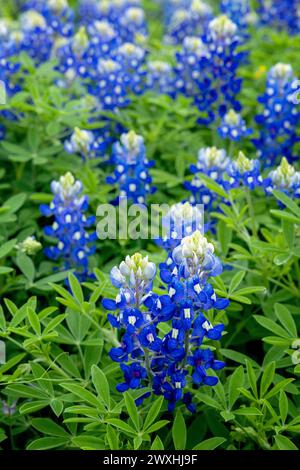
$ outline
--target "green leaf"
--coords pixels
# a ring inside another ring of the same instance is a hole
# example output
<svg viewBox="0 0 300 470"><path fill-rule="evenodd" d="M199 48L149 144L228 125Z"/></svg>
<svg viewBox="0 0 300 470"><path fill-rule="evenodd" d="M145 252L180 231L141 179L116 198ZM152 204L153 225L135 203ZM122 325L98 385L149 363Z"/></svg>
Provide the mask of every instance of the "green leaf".
<svg viewBox="0 0 300 470"><path fill-rule="evenodd" d="M217 235L221 246L221 250L224 257L226 257L227 254L229 249L232 238L233 233L232 229L229 228L224 221L220 220L218 223L217 228Z"/></svg>
<svg viewBox="0 0 300 470"><path fill-rule="evenodd" d="M136 430L125 422L119 419L115 418L111 418L106 420L107 423L112 425L112 426L116 427L126 433L132 435L130 434L136 435Z"/></svg>
<svg viewBox="0 0 300 470"><path fill-rule="evenodd" d="M10 253L10 252L16 245L17 240L15 239L11 239L13 240L10 240L1 245L0 250L0 258L4 258L6 255Z"/></svg>
<svg viewBox="0 0 300 470"><path fill-rule="evenodd" d="M262 412L258 409L255 407L242 407L234 411L234 414L238 415L247 416L257 416L262 415Z"/></svg>
<svg viewBox="0 0 300 470"><path fill-rule="evenodd" d="M257 380L256 375L254 371L253 367L249 361L247 360L246 362L247 374L250 386L253 393L256 398L258 398L257 385Z"/></svg>
<svg viewBox="0 0 300 470"><path fill-rule="evenodd" d="M283 425L285 422L287 417L288 411L288 401L286 393L282 390L280 391L279 400L279 405L280 415Z"/></svg>
<svg viewBox="0 0 300 470"><path fill-rule="evenodd" d="M156 436L151 446L150 450L164 450L164 445L162 441L159 436Z"/></svg>
<svg viewBox="0 0 300 470"><path fill-rule="evenodd" d="M65 313L60 315L57 315L56 317L49 321L43 332L43 336L45 336L56 328L66 317Z"/></svg>
<svg viewBox="0 0 300 470"><path fill-rule="evenodd" d="M80 304L82 304L84 302L84 298L81 286L78 280L74 275L75 274L70 273L68 277L69 282L71 289L72 292L75 298L78 302Z"/></svg>
<svg viewBox="0 0 300 470"><path fill-rule="evenodd" d="M285 389L288 385L289 383L293 382L294 379L290 378L291 379L284 379L278 383L269 391L265 397L266 401L267 400L276 395L280 390Z"/></svg>
<svg viewBox="0 0 300 470"><path fill-rule="evenodd" d="M17 364L24 358L26 354L25 353L21 353L14 356L9 360L4 363L4 364L0 366L0 376L9 370Z"/></svg>
<svg viewBox="0 0 300 470"><path fill-rule="evenodd" d="M249 286L235 291L235 296L243 296L249 294L257 293L262 292L266 292L266 288L262 286Z"/></svg>
<svg viewBox="0 0 300 470"><path fill-rule="evenodd" d="M275 309L275 313L278 319L287 332L294 338L297 338L297 329L293 318L287 307L281 304L277 303L276 303L274 307Z"/></svg>
<svg viewBox="0 0 300 470"><path fill-rule="evenodd" d="M214 437L205 440L193 447L193 450L214 450L225 442L226 442L226 439L223 437Z"/></svg>
<svg viewBox="0 0 300 470"><path fill-rule="evenodd" d="M27 307L27 314L29 322L31 326L37 335L41 336L41 327L40 322L38 316L31 307Z"/></svg>
<svg viewBox="0 0 300 470"><path fill-rule="evenodd" d="M18 397L31 398L44 399L48 399L47 395L39 389L36 388L32 386L31 387L21 384L14 383L7 386L6 390L7 390L13 395Z"/></svg>
<svg viewBox="0 0 300 470"><path fill-rule="evenodd" d="M97 399L92 393L80 386L75 384L63 383L62 382L61 386L80 398L85 402L89 403L94 406L99 407L99 403Z"/></svg>
<svg viewBox="0 0 300 470"><path fill-rule="evenodd" d="M282 224L283 232L285 239L289 248L289 249L293 249L295 237L295 231L294 224L288 221L284 220L282 220Z"/></svg>
<svg viewBox="0 0 300 470"><path fill-rule="evenodd" d="M68 437L68 435L67 431L60 426L49 418L33 418L31 422L33 427L43 434L60 437Z"/></svg>
<svg viewBox="0 0 300 470"><path fill-rule="evenodd" d="M130 418L134 425L137 431L139 431L140 427L140 423L138 411L134 400L130 394L128 393L130 392L125 392L124 397L126 408Z"/></svg>
<svg viewBox="0 0 300 470"><path fill-rule="evenodd" d="M159 398L155 400L150 409L147 415L143 425L143 429L146 433L148 427L154 422L158 415L160 411L164 400L163 397L159 397Z"/></svg>
<svg viewBox="0 0 300 470"><path fill-rule="evenodd" d="M95 365L93 365L91 370L92 374L92 381L99 396L102 400L108 409L110 408L110 390L108 381L104 372Z"/></svg>
<svg viewBox="0 0 300 470"><path fill-rule="evenodd" d="M283 328L278 325L272 320L268 318L264 317L260 315L253 315L254 319L262 326L266 329L274 333L279 336L284 338L288 338L289 336Z"/></svg>
<svg viewBox="0 0 300 470"><path fill-rule="evenodd" d="M300 217L300 209L298 205L290 198L284 193L280 191L276 190L273 190L272 194L288 208L297 216Z"/></svg>
<svg viewBox="0 0 300 470"><path fill-rule="evenodd" d="M49 400L36 400L31 402L22 404L19 409L19 411L21 415L30 414L45 408L49 406Z"/></svg>
<svg viewBox="0 0 300 470"><path fill-rule="evenodd" d="M147 430L147 434L149 434L156 431L160 429L169 423L169 421L167 420L161 420L151 425Z"/></svg>
<svg viewBox="0 0 300 470"><path fill-rule="evenodd" d="M103 441L99 438L94 436L85 434L86 435L81 435L72 437L72 444L77 447L83 450L105 450L105 446Z"/></svg>
<svg viewBox="0 0 300 470"><path fill-rule="evenodd" d="M52 399L50 403L50 406L55 415L58 417L60 416L64 408L64 406L63 401L62 401L58 399Z"/></svg>
<svg viewBox="0 0 300 470"><path fill-rule="evenodd" d="M206 175L202 173L198 173L197 176L204 182L206 187L220 196L226 200L228 199L228 195L221 186L212 179Z"/></svg>
<svg viewBox="0 0 300 470"><path fill-rule="evenodd" d="M240 284L245 276L245 271L238 271L233 277L230 283L229 288L229 294L233 293L237 288Z"/></svg>
<svg viewBox="0 0 300 470"><path fill-rule="evenodd" d="M187 434L185 421L180 411L177 411L175 419L173 425L172 430L172 434L174 445L176 450L185 450Z"/></svg>
<svg viewBox="0 0 300 470"><path fill-rule="evenodd" d="M300 218L293 215L286 211L278 210L271 209L270 211L272 215L273 215L277 218L288 221L294 224L300 224Z"/></svg>
<svg viewBox="0 0 300 470"><path fill-rule="evenodd" d="M33 262L29 256L22 252L18 252L16 259L16 263L20 270L25 276L31 284L34 280L35 274L35 267Z"/></svg>
<svg viewBox="0 0 300 470"><path fill-rule="evenodd" d="M273 361L268 364L263 372L260 385L260 397L263 398L272 383L274 379L275 369L275 362Z"/></svg>
<svg viewBox="0 0 300 470"><path fill-rule="evenodd" d="M9 199L5 201L4 206L8 208L9 213L14 213L18 211L23 205L25 202L27 198L27 195L24 193L20 193L16 195L9 198ZM24 152L24 149L21 149L22 153Z"/></svg>
<svg viewBox="0 0 300 470"><path fill-rule="evenodd" d="M45 437L36 440L32 442L27 446L27 450L44 450L51 449L59 447L61 447L67 444L69 440L68 438L58 437Z"/></svg>
<svg viewBox="0 0 300 470"><path fill-rule="evenodd" d="M110 450L118 450L119 448L119 438L118 434L114 428L113 426L108 425L107 427L106 436L109 446Z"/></svg>
<svg viewBox="0 0 300 470"><path fill-rule="evenodd" d="M230 409L231 409L238 398L240 394L239 387L242 387L244 383L244 371L242 366L239 366L230 377L229 380L228 392L229 398L229 405Z"/></svg>
<svg viewBox="0 0 300 470"><path fill-rule="evenodd" d="M279 450L299 450L295 444L288 438L285 436L281 435L277 435L276 437L275 435L275 441L277 446Z"/></svg>
<svg viewBox="0 0 300 470"><path fill-rule="evenodd" d="M252 364L258 367L258 365L255 361L248 357L246 355L232 350L221 348L220 351L223 356L236 362L246 365L246 361L248 361Z"/></svg>

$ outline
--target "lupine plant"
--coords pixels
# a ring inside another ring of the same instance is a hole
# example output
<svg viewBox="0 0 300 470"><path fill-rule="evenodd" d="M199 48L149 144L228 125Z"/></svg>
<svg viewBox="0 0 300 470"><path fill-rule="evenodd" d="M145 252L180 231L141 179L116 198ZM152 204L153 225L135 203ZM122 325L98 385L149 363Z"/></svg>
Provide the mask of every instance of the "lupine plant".
<svg viewBox="0 0 300 470"><path fill-rule="evenodd" d="M300 251L299 82L299 1L185 0L7 0L0 5L0 450L106 450L113 456L115 451L167 451L228 450L232 451L299 450L300 303ZM148 231L148 237L134 237L124 222L123 203L126 198L130 210L147 212L148 219L133 219L137 227ZM104 207L117 224L106 238L98 235ZM159 215L158 228L152 220L152 212Z"/></svg>

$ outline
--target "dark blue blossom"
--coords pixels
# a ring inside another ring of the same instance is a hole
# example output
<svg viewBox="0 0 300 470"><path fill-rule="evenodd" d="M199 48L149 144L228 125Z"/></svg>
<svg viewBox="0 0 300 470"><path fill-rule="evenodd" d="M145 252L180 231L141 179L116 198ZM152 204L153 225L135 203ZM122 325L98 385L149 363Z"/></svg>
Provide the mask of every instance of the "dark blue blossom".
<svg viewBox="0 0 300 470"><path fill-rule="evenodd" d="M264 108L263 113L257 116L256 120L260 128L260 134L258 138L253 141L257 149L258 156L265 167L274 166L283 155L291 162L297 159L293 152L295 144L299 141L296 130L300 119L300 114L298 108L298 98L300 87L298 82L295 78L292 67L288 64L277 63L270 71L268 75L265 94L259 98L259 102L263 104Z"/></svg>
<svg viewBox="0 0 300 470"><path fill-rule="evenodd" d="M111 160L115 167L114 174L106 179L109 184L118 184L120 197L126 197L135 203L145 203L147 195L153 193L156 189L151 185L152 180L148 170L153 164L153 162L147 160L145 147L143 137L136 134L132 131L121 135L120 142L115 143L113 147Z"/></svg>
<svg viewBox="0 0 300 470"><path fill-rule="evenodd" d="M242 116L231 109L226 113L222 119L221 123L217 130L220 136L225 139L229 139L231 141L239 141L243 138L245 138L252 134L252 130L246 127L246 123Z"/></svg>
<svg viewBox="0 0 300 470"><path fill-rule="evenodd" d="M264 181L265 190L268 195L272 194L274 189L278 190L284 193L293 198L300 199L300 172L295 169L291 164L289 164L286 158L282 158L281 163L276 169L272 170Z"/></svg>
<svg viewBox="0 0 300 470"><path fill-rule="evenodd" d="M174 44L181 44L186 37L191 36L203 36L209 22L213 18L212 9L208 4L201 0L194 0L192 1L185 1L177 2L177 7L173 6L173 8L165 8L166 20L167 25L166 26L167 30L165 39L167 43Z"/></svg>
<svg viewBox="0 0 300 470"><path fill-rule="evenodd" d="M261 175L261 166L259 160L254 159L252 160L248 159L241 151L236 161L232 161L228 168L228 174L230 178L229 182L230 182L231 187L245 186L252 189L263 186L263 178Z"/></svg>
<svg viewBox="0 0 300 470"><path fill-rule="evenodd" d="M213 204L219 198L216 194L206 187L203 181L199 178L198 174L205 174L227 190L229 189L229 184L224 178L224 174L227 169L230 162L225 150L214 147L208 147L199 149L197 164L189 166L191 171L195 176L192 180L185 183L186 189L190 190L192 194L190 200L192 204L204 204L205 213L211 211Z"/></svg>
<svg viewBox="0 0 300 470"><path fill-rule="evenodd" d="M149 61L147 64L147 71L146 84L149 89L159 94L166 94L172 96L174 95L174 81L173 72L172 68L170 64L163 61L157 60L155 61Z"/></svg>
<svg viewBox="0 0 300 470"><path fill-rule="evenodd" d="M209 276L216 276L222 272L221 263L215 255L213 245L197 230L190 235L184 237L170 254L174 268L171 272L163 263L161 267L161 278L167 284L168 294L159 295L152 292L151 287L155 274L155 266L139 254L129 257L110 273L114 285L120 288L120 297L124 296L124 291L128 292L126 304L104 298L102 305L108 310L117 310L117 316L107 315L112 326L124 332L120 346L111 350L110 357L115 361L121 363L121 368L124 373L125 382L117 385L119 391L135 388L151 387L156 395L163 395L168 402L168 411L173 411L177 403L181 401L186 404L189 411L194 412L196 407L186 386L201 385L216 385L218 378L209 374L209 370L219 370L225 366L224 362L215 360L213 353L205 345L206 341L220 341L224 327L223 323L214 325L206 318L204 311L214 309L225 309L230 302L226 299L218 298L211 284L207 282ZM161 333L167 328L167 333ZM160 329L160 324L165 327Z"/></svg>
<svg viewBox="0 0 300 470"><path fill-rule="evenodd" d="M71 173L68 173L61 177L59 181L53 181L51 187L54 197L49 206L43 204L40 208L42 215L53 218L53 224L44 228L45 235L51 237L56 240L56 245L47 247L44 251L47 257L54 260L61 260L63 269L73 269L80 280L85 280L89 274L88 260L95 250L95 245L91 246L89 243L94 241L96 237L96 232L90 234L86 229L92 226L95 221L95 217L85 217L85 213L88 207L88 198L81 194L82 190L82 185L80 181L76 181Z"/></svg>
<svg viewBox="0 0 300 470"><path fill-rule="evenodd" d="M299 0L272 0L271 2L268 0L259 0L259 6L258 13L260 20L261 24L271 26L279 30L280 31L285 30L292 34L298 34L300 29L299 14Z"/></svg>

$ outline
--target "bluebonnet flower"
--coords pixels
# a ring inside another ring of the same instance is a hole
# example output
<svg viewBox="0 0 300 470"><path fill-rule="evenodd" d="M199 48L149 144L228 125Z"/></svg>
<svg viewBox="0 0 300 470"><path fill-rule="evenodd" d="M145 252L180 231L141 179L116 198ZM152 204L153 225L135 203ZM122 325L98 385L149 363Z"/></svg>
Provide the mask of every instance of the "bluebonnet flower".
<svg viewBox="0 0 300 470"><path fill-rule="evenodd" d="M118 19L118 29L120 36L124 42L135 42L146 37L147 35L147 29L145 16L145 12L141 7L137 6L127 6L121 13Z"/></svg>
<svg viewBox="0 0 300 470"><path fill-rule="evenodd" d="M143 137L138 135L133 131L121 135L120 142L116 142L113 146L111 160L115 167L114 174L106 179L109 184L118 184L120 197L126 196L127 198L135 203L144 203L148 194L152 194L156 189L152 186L151 187L152 179L147 170L154 164L146 159L146 151Z"/></svg>
<svg viewBox="0 0 300 470"><path fill-rule="evenodd" d="M91 94L95 95L98 98L103 110L106 110L116 112L121 108L127 105L129 101L127 96L125 74L121 66L116 60L110 59L101 59L98 61L97 72L97 81L88 88Z"/></svg>
<svg viewBox="0 0 300 470"><path fill-rule="evenodd" d="M230 162L225 150L214 147L208 147L199 149L197 165L191 165L190 168L191 172L195 175L192 181L185 183L185 187L192 192L192 196L190 198L191 203L204 204L206 212L209 212L212 208L213 204L217 199L217 195L205 186L202 180L198 176L199 172L206 175L215 181L226 189L229 189L229 185L224 178L224 173L227 169Z"/></svg>
<svg viewBox="0 0 300 470"><path fill-rule="evenodd" d="M248 188L253 189L257 187L261 187L263 184L263 179L261 175L261 168L259 160L254 159L252 160L248 159L243 153L244 152L239 152L237 160L231 162L227 170L230 180L229 180L231 187L235 188L241 185Z"/></svg>
<svg viewBox="0 0 300 470"><path fill-rule="evenodd" d="M236 111L240 111L241 107L236 97L241 88L242 80L236 76L238 68L245 59L246 53L237 49L241 43L241 39L238 33L236 24L229 19L226 15L222 15L212 20L209 24L207 32L204 38L204 42L209 51L209 57L207 65L204 71L205 78L202 82L202 95L196 103L201 111L205 111L207 104L213 104L215 109L212 114L208 113L208 119L215 119L215 113L219 113L222 117L231 107Z"/></svg>
<svg viewBox="0 0 300 470"><path fill-rule="evenodd" d="M90 50L93 54L99 58L110 58L113 52L120 44L117 32L113 26L108 21L104 20L101 21L97 20L87 26L87 30L91 37L90 42Z"/></svg>
<svg viewBox="0 0 300 470"><path fill-rule="evenodd" d="M264 182L264 186L267 194L272 194L274 189L279 190L291 197L299 199L300 197L300 172L295 169L291 164L289 164L286 158L282 158L280 165L275 169L271 171L267 177Z"/></svg>
<svg viewBox="0 0 300 470"><path fill-rule="evenodd" d="M247 128L245 121L240 114L236 113L233 109L230 109L224 116L218 129L218 132L221 137L225 139L227 138L232 141L239 141L243 138L247 137L252 134L252 129Z"/></svg>
<svg viewBox="0 0 300 470"><path fill-rule="evenodd" d="M50 57L53 44L53 36L45 18L41 14L34 10L28 10L21 15L20 20L21 25L19 49L26 52L37 64L47 61Z"/></svg>
<svg viewBox="0 0 300 470"><path fill-rule="evenodd" d="M169 10L166 11L167 23L167 27L166 42L172 44L181 44L186 37L191 36L202 36L209 22L213 16L211 7L208 4L201 0L194 0L191 2L185 2L179 3L179 7L174 9L170 14Z"/></svg>
<svg viewBox="0 0 300 470"><path fill-rule="evenodd" d="M299 0L259 0L259 4L258 13L260 20L261 24L271 26L281 31L284 30L288 31L291 34L298 34L300 29L299 16Z"/></svg>
<svg viewBox="0 0 300 470"><path fill-rule="evenodd" d="M240 31L246 29L249 23L256 19L256 15L251 12L250 4L250 0L222 0L220 7L222 13L226 15L238 26Z"/></svg>
<svg viewBox="0 0 300 470"><path fill-rule="evenodd" d="M76 127L69 140L66 140L64 145L65 149L68 153L76 153L80 155L83 159L90 159L99 157L103 156L107 146L107 139L109 139L109 135L100 133L95 131L82 130Z"/></svg>
<svg viewBox="0 0 300 470"><path fill-rule="evenodd" d="M4 125L0 124L0 140L3 140L5 137L6 133L6 129Z"/></svg>
<svg viewBox="0 0 300 470"><path fill-rule="evenodd" d="M145 85L145 81L146 71L144 68L145 62L145 58L146 54L144 49L132 43L125 42L119 47L115 53L117 62L121 65L124 75L124 83L127 90L136 94L140 94L144 91Z"/></svg>
<svg viewBox="0 0 300 470"><path fill-rule="evenodd" d="M154 395L163 395L168 402L169 411L174 411L176 403L182 401L192 413L196 411L191 392L186 387L197 387L201 385L215 386L218 381L216 375L210 375L210 370L221 370L226 365L221 361L215 360L213 353L205 343L210 340L220 340L224 329L222 324L212 325L203 312L211 308L224 309L228 306L229 300L218 298L208 280L209 276L217 276L223 270L220 261L214 254L214 246L197 230L192 234L182 239L173 251L172 255L175 262L175 269L171 272L162 265L160 274L163 282L167 284L168 294L159 295L152 292L152 283L156 273L155 265L137 253L123 262L111 271L111 280L120 290L115 300L105 298L102 303L105 310L117 310L117 316L109 314L108 318L113 327L118 328L122 333L120 346L110 351L110 357L115 361L120 363L125 380L116 386L120 392L133 388L152 387ZM171 330L165 334L160 333L159 323L171 322ZM139 405L149 394L148 392L135 403Z"/></svg>
<svg viewBox="0 0 300 470"><path fill-rule="evenodd" d="M148 61L147 66L147 88L159 94L167 94L173 97L174 91L174 80L173 73L171 65L166 62L157 60L155 61Z"/></svg>
<svg viewBox="0 0 300 470"><path fill-rule="evenodd" d="M65 40L57 45L55 53L59 62L58 69L64 76L65 86L67 86L74 81L76 77L81 77L81 79L91 79L96 77L98 57L95 51L95 47L91 48L90 39L85 28L81 27L76 34L67 40Z"/></svg>
<svg viewBox="0 0 300 470"><path fill-rule="evenodd" d="M68 37L73 33L74 25L74 13L73 9L69 7L68 0L30 0L25 3L24 8L25 11L30 10L34 10L41 14L44 17L51 32L53 34L60 36Z"/></svg>
<svg viewBox="0 0 300 470"><path fill-rule="evenodd" d="M175 85L177 92L182 93L189 97L193 98L195 104L204 115L199 120L200 123L209 123L215 120L218 115L223 116L230 107L236 111L240 111L241 107L239 103L236 99L236 95L240 91L242 80L237 77L237 69L243 61L245 57L245 52L238 51L238 47L241 43L241 40L237 33L237 26L227 17L224 15L216 18L210 21L206 33L202 39L196 37L192 38L185 38L182 51L176 54L177 62L175 69L176 78Z"/></svg>
<svg viewBox="0 0 300 470"><path fill-rule="evenodd" d="M277 63L269 72L267 79L266 90L263 96L259 97L259 102L264 105L264 111L255 118L260 127L260 134L259 138L253 141L256 146L259 156L263 164L268 167L277 163L279 158L283 155L291 162L297 158L293 153L294 144L299 141L296 131L297 126L300 120L300 114L297 108L297 92L299 95L299 84L295 78L292 67L289 64Z"/></svg>
<svg viewBox="0 0 300 470"><path fill-rule="evenodd" d="M201 82L205 60L210 56L207 48L199 37L186 37L183 42L182 50L176 53L176 57L177 61L174 69L175 75L175 79L174 84L176 91L194 99L195 103L201 91Z"/></svg>
<svg viewBox="0 0 300 470"><path fill-rule="evenodd" d="M156 243L164 248L168 253L172 252L175 247L181 243L181 239L197 230L201 230L203 228L204 218L203 212L199 207L188 202L179 202L179 203L172 205L170 209L162 218L162 223L163 233L162 237L156 240ZM169 263L170 266L172 259L170 258Z"/></svg>
<svg viewBox="0 0 300 470"><path fill-rule="evenodd" d="M53 181L51 185L51 189L54 196L53 201L49 205L41 205L40 210L43 216L54 218L53 224L45 227L45 235L49 236L57 240L57 245L48 247L44 250L47 257L54 260L61 260L63 269L74 269L76 274L80 280L85 280L89 274L88 269L88 260L90 256L95 250L95 246L90 245L96 238L96 232L90 234L86 229L92 226L95 221L95 217L86 217L85 213L88 208L88 200L87 196L82 195L82 183L74 178L71 173L67 173L57 181Z"/></svg>

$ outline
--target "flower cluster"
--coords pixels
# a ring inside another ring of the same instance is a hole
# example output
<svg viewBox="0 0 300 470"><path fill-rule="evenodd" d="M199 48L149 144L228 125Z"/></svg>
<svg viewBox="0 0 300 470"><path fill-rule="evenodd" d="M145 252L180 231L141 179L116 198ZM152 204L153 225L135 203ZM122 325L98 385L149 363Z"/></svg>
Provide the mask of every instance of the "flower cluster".
<svg viewBox="0 0 300 470"><path fill-rule="evenodd" d="M128 258L111 272L112 283L121 290L115 300L103 299L103 305L105 309L118 312L116 316L109 314L108 319L112 325L122 331L121 345L111 350L110 355L113 360L120 363L125 380L116 386L122 392L131 389L151 387L155 395L163 395L168 402L169 411L173 411L177 402L182 401L192 413L196 410L192 394L193 389L202 385L215 386L218 381L216 375L209 372L221 369L225 366L224 362L216 360L212 351L207 343L208 340L220 340L224 328L224 324L213 325L203 313L211 308L224 310L229 304L228 300L218 298L208 280L209 276L217 276L223 270L220 261L214 254L214 246L198 231L182 239L180 244L173 251L172 255L176 265L172 272L163 264L160 271L161 279L167 286L168 294L159 296L150 289L156 273L155 265L138 253ZM169 332L161 334L160 323L171 326ZM136 401L138 405L151 393L147 392Z"/></svg>
<svg viewBox="0 0 300 470"><path fill-rule="evenodd" d="M87 196L82 195L82 183L74 178L71 173L67 173L60 177L59 181L53 181L51 185L51 189L54 196L53 201L49 205L41 205L40 210L43 216L52 217L53 221L52 225L46 226L44 230L45 235L57 240L57 245L47 247L44 251L47 257L54 260L61 260L63 269L74 269L76 274L80 280L85 280L89 274L88 269L88 260L95 250L95 246L90 246L90 242L93 242L96 238L96 233L88 233L86 229L92 226L95 221L95 217L86 217L85 213L88 208L88 200Z"/></svg>
<svg viewBox="0 0 300 470"><path fill-rule="evenodd" d="M185 186L192 194L190 201L193 203L204 204L205 212L209 212L212 208L213 204L217 197L217 195L209 189L206 186L203 181L199 178L198 174L205 174L222 186L225 190L229 189L229 185L224 178L224 173L227 169L230 163L230 160L227 155L225 150L214 147L208 147L199 149L197 165L190 165L190 171L195 175L191 182L186 182Z"/></svg>
<svg viewBox="0 0 300 470"><path fill-rule="evenodd" d="M286 158L282 158L281 163L278 167L270 172L268 176L264 182L265 189L267 194L272 194L273 190L276 189L281 191L287 194L288 196L299 199L300 197L300 172L295 170L295 168L290 164L288 162Z"/></svg>
<svg viewBox="0 0 300 470"><path fill-rule="evenodd" d="M145 14L141 6L141 0L103 0L99 2L96 0L81 0L78 11L81 24L89 25L95 21L100 21L104 20L109 22L114 28L123 42L134 42L138 39L147 35L147 29L145 19Z"/></svg>
<svg viewBox="0 0 300 470"><path fill-rule="evenodd" d="M145 65L145 51L143 48L132 43L125 43L120 46L116 52L116 57L118 62L121 66L124 74L124 78L126 91L135 93L136 94L140 94L144 91L145 85L145 78L146 74Z"/></svg>
<svg viewBox="0 0 300 470"><path fill-rule="evenodd" d="M240 114L236 113L232 108L224 116L218 129L219 134L222 138L231 140L232 141L239 141L243 138L247 137L252 134L252 130L247 128L245 121Z"/></svg>
<svg viewBox="0 0 300 470"><path fill-rule="evenodd" d="M183 50L176 54L177 62L175 69L176 75L175 84L177 91L193 98L195 104L201 112L205 113L207 116L201 119L200 122L207 123L214 121L218 116L222 116L231 108L238 112L241 107L235 97L240 90L242 81L236 74L239 66L245 57L245 53L237 50L241 40L237 33L237 26L227 16L223 15L210 21L207 30L202 39L195 37L190 37L186 38L183 44Z"/></svg>
<svg viewBox="0 0 300 470"><path fill-rule="evenodd" d="M292 34L299 34L300 27L299 12L299 0L259 0L259 7L258 11L260 19L260 22L264 25L268 25L276 28L281 31L281 30L285 30Z"/></svg>
<svg viewBox="0 0 300 470"><path fill-rule="evenodd" d="M143 137L138 135L133 131L121 135L120 140L113 145L111 161L115 167L113 176L107 177L107 183L112 184L118 184L120 197L126 197L131 201L135 203L145 203L147 195L153 193L156 189L151 185L152 179L147 170L153 165L153 161L148 161L146 157L146 151Z"/></svg>
<svg viewBox="0 0 300 470"><path fill-rule="evenodd" d="M84 130L80 129L76 127L69 140L65 140L64 146L65 150L69 153L74 153L80 155L84 159L88 159L95 158L103 156L110 138L109 133Z"/></svg>
<svg viewBox="0 0 300 470"><path fill-rule="evenodd" d="M162 226L163 232L162 237L156 240L156 243L164 248L168 253L172 252L175 247L179 245L182 239L186 236L192 234L194 231L203 229L204 219L204 214L201 206L193 205L189 201L185 202L180 202L171 206L170 210L162 217ZM171 256L167 262L170 269L172 269L173 262Z"/></svg>
<svg viewBox="0 0 300 470"><path fill-rule="evenodd" d="M241 32L246 29L249 23L253 22L255 20L255 16L252 14L250 6L250 0L222 0L220 7L222 13L228 16L238 27Z"/></svg>
<svg viewBox="0 0 300 470"><path fill-rule="evenodd" d="M201 0L193 0L190 2L178 2L176 7L173 6L170 15L170 6L165 9L165 13L167 24L167 33L165 39L167 43L174 44L181 44L186 37L191 36L203 36L209 22L213 16L211 7L208 4Z"/></svg>
<svg viewBox="0 0 300 470"><path fill-rule="evenodd" d="M297 107L299 91L300 87L298 82L295 78L292 67L288 64L278 63L269 71L267 81L265 94L259 98L259 102L264 105L264 109L263 113L257 116L256 120L260 127L260 134L259 138L254 140L259 156L265 166L273 166L283 154L288 160L292 161L296 158L293 154L293 150L295 143L299 140L297 136L296 129L300 119L300 114Z"/></svg>
<svg viewBox="0 0 300 470"><path fill-rule="evenodd" d="M39 241L38 242L34 236L29 236L26 238L21 242L16 245L16 248L22 252L30 256L32 256L36 254L42 247L41 243Z"/></svg>
<svg viewBox="0 0 300 470"><path fill-rule="evenodd" d="M172 67L169 63L162 61L148 61L147 68L146 87L158 94L174 95L174 80Z"/></svg>
<svg viewBox="0 0 300 470"><path fill-rule="evenodd" d="M238 158L230 163L227 170L230 180L229 180L231 188L240 187L238 186L248 187L249 189L253 189L257 187L261 187L263 184L263 179L261 175L261 170L259 161L255 159L251 160L246 157L243 152L239 152Z"/></svg>

